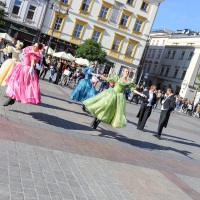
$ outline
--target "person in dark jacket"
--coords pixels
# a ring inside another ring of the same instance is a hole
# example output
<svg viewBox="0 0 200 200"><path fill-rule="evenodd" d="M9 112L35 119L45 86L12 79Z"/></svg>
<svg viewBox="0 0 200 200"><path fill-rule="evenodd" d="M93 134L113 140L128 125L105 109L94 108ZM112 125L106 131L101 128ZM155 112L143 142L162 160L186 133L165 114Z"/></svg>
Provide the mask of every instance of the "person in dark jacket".
<svg viewBox="0 0 200 200"><path fill-rule="evenodd" d="M151 114L152 110L153 107L156 102L156 96L155 92L156 90L156 86L154 85L152 85L150 89L150 90L143 91L143 94L148 98L144 98L140 99L142 100L142 105L141 103L140 109L137 115L138 119L139 118L137 126L137 129L143 131L147 120Z"/></svg>
<svg viewBox="0 0 200 200"><path fill-rule="evenodd" d="M157 133L155 136L159 139L161 138L161 134L164 126L166 128L168 123L171 111L173 111L175 106L175 98L173 93L173 89L172 88L168 88L166 92L165 97L162 101L161 113L160 116L158 128Z"/></svg>

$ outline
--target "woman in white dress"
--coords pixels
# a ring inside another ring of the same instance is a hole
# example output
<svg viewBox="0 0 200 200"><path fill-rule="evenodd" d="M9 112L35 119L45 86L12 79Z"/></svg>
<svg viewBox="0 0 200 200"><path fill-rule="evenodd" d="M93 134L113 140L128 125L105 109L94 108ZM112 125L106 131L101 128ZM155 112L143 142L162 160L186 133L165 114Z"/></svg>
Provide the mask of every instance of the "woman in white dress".
<svg viewBox="0 0 200 200"><path fill-rule="evenodd" d="M4 62L3 63L0 69L0 85L2 86L6 86L6 84L5 79L9 76L15 65L19 62L20 62L20 56L21 50L23 46L23 43L19 41L17 41L17 43L15 47L11 46L7 46L6 48L2 49L0 49L0 52L12 53L12 58L10 59L8 59Z"/></svg>

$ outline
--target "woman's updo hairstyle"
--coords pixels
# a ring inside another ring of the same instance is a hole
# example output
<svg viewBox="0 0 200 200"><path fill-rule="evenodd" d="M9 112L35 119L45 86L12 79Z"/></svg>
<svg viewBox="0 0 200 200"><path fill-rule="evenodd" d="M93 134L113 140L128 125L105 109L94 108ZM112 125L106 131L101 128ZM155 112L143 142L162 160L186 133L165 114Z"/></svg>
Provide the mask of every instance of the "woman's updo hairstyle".
<svg viewBox="0 0 200 200"><path fill-rule="evenodd" d="M37 43L38 45L38 49L40 50L44 48L44 45L41 43Z"/></svg>

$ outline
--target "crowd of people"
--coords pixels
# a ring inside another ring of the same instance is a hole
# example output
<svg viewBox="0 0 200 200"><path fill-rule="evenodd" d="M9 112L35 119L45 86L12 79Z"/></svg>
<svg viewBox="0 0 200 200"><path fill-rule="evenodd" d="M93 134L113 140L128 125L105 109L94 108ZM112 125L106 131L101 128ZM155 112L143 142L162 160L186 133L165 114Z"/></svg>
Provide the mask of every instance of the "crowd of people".
<svg viewBox="0 0 200 200"><path fill-rule="evenodd" d="M179 95L175 95L175 98L174 111L179 112L195 117L200 118L200 102L196 103L193 101L188 100L187 98L183 98ZM136 94L132 95L132 97L130 97L130 90L126 90L125 93L126 100L130 102L130 103L133 102L136 104L142 103L141 102L141 97ZM155 91L156 97L156 102L154 106L154 108L155 110L160 103L161 106L162 99L163 101L165 95L165 91L157 90ZM137 86L136 90L140 92L141 92L145 91L150 89L147 87L145 87L142 85L138 86Z"/></svg>
<svg viewBox="0 0 200 200"><path fill-rule="evenodd" d="M151 114L152 110L156 108L160 101L161 107L161 111L156 137L160 140L163 128L167 126L171 111L176 110L191 115L199 116L200 106L199 104L195 105L191 102L174 95L172 88L167 88L166 92L158 90L154 84L149 88L142 85L137 87L132 83L128 81L129 72L129 68L123 68L121 76L115 75L110 76L107 74L102 74L101 70L95 66L95 62L90 62L90 66L80 66L73 62L57 58L54 58L49 55L45 56L44 44L36 43L32 46L26 47L22 51L23 43L14 39L12 44L9 44L0 51L13 54L10 57L6 58L0 70L0 79L5 86L6 84L6 92L9 98L4 104L4 106L12 105L17 101L22 103L37 104L41 104L41 97L39 79L44 79L49 69L50 70L48 81L58 85L67 86L73 81L75 89L70 93L70 98L75 101L82 102L84 111L88 111L95 117L90 126L95 130L101 122L108 124L116 128L120 128L125 127L127 123L125 115L125 104L127 99L129 102L135 101L136 104L141 103L139 111L137 115L138 119L137 129L143 132L146 123ZM96 88L97 84L101 79L101 84L98 90ZM130 98L130 93L133 92L132 98Z"/></svg>

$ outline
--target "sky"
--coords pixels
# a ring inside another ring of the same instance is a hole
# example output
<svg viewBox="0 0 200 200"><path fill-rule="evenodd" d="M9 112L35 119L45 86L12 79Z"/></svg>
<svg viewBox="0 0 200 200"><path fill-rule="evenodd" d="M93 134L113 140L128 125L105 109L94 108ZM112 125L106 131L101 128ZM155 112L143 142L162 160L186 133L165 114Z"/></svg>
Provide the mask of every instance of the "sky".
<svg viewBox="0 0 200 200"><path fill-rule="evenodd" d="M169 29L173 31L185 29L190 29L194 31L200 31L200 0L164 0L164 2L160 4L160 6L155 20L152 29L162 29L164 28Z"/></svg>

